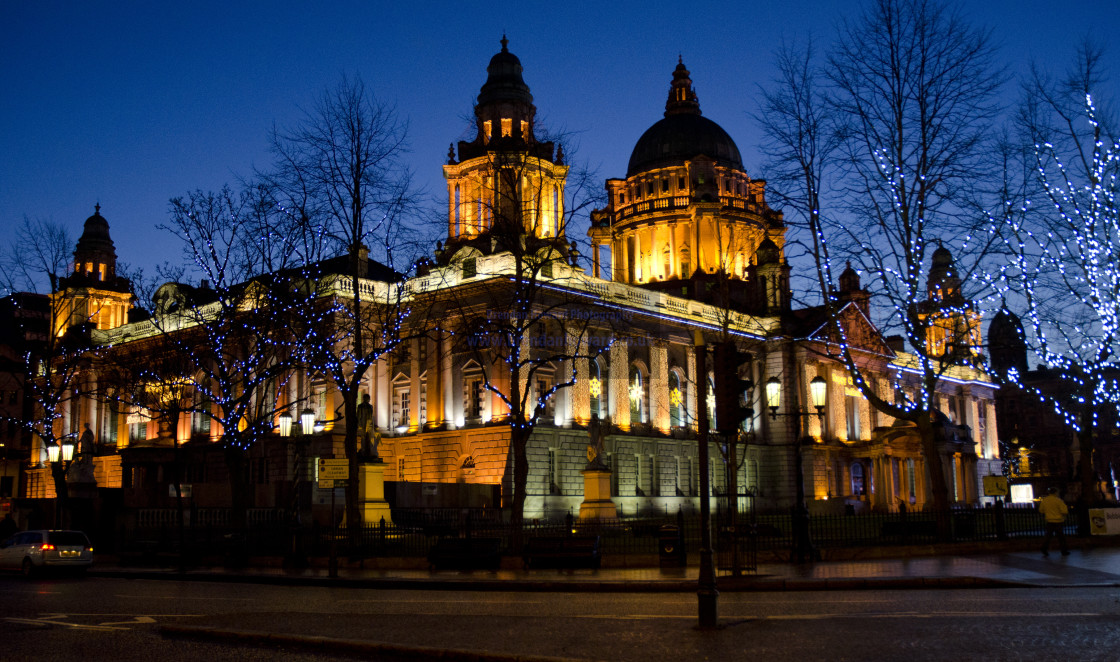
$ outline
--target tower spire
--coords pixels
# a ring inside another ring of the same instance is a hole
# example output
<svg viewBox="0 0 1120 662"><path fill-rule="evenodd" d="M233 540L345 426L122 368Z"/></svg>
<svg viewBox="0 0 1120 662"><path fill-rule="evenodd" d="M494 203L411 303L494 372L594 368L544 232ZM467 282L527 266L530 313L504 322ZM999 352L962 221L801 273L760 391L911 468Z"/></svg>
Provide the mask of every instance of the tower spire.
<svg viewBox="0 0 1120 662"><path fill-rule="evenodd" d="M678 64L674 70L665 112L665 116L680 114L691 114L700 115L701 113L697 96L693 89L689 71L683 63L683 55L678 55Z"/></svg>

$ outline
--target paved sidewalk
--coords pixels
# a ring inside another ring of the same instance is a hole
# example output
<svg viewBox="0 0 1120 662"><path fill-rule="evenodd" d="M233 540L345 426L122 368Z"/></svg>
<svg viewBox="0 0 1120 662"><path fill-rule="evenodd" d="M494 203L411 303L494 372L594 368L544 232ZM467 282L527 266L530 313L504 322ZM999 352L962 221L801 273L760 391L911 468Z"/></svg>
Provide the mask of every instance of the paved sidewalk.
<svg viewBox="0 0 1120 662"><path fill-rule="evenodd" d="M1065 557L1055 553L1048 557L1027 551L890 559L831 561L802 564L762 563L755 572L736 577L721 574L717 579L720 591L765 590L847 590L865 588L1120 586L1120 547L1080 549ZM170 567L126 567L99 560L90 574L103 576L263 583L293 585L328 585L372 588L541 591L626 591L695 591L698 571L695 565L680 569L638 568L605 568L597 570L563 570L431 571L427 569L340 567L336 578L331 578L326 567L293 570L274 567L253 567L234 570L217 567L192 569L182 573Z"/></svg>

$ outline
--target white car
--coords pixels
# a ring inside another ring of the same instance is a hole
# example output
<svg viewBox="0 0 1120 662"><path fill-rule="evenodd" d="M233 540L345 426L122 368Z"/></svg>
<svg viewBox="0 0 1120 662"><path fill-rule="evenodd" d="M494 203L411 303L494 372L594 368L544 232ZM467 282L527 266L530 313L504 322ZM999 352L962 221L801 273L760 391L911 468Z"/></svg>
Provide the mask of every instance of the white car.
<svg viewBox="0 0 1120 662"><path fill-rule="evenodd" d="M79 531L53 530L32 530L18 533L0 543L0 568L19 570L25 575L29 576L44 568L69 568L83 573L93 562L93 547L85 534Z"/></svg>

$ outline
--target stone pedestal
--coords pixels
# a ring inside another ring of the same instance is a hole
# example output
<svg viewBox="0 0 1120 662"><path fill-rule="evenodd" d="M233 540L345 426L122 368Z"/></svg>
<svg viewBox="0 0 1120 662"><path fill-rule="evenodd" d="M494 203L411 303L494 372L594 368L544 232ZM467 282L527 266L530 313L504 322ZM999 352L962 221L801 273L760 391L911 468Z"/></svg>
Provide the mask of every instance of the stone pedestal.
<svg viewBox="0 0 1120 662"><path fill-rule="evenodd" d="M617 508L611 499L610 470L603 468L589 468L582 471L584 479L584 499L580 506L579 515L580 519L617 519Z"/></svg>
<svg viewBox="0 0 1120 662"><path fill-rule="evenodd" d="M384 498L384 473L386 465L383 461L364 462L359 465L359 479L358 494L363 524L378 524L383 518L388 525L392 523L389 503Z"/></svg>

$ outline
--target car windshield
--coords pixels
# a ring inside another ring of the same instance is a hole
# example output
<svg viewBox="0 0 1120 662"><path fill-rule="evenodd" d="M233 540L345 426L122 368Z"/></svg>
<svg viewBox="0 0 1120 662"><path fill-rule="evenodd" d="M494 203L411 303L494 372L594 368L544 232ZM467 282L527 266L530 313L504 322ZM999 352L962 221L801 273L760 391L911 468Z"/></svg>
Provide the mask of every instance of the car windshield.
<svg viewBox="0 0 1120 662"><path fill-rule="evenodd" d="M76 531L54 531L49 533L50 542L56 545L77 546L86 546L89 542L83 533Z"/></svg>

